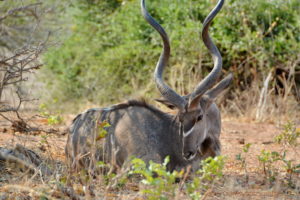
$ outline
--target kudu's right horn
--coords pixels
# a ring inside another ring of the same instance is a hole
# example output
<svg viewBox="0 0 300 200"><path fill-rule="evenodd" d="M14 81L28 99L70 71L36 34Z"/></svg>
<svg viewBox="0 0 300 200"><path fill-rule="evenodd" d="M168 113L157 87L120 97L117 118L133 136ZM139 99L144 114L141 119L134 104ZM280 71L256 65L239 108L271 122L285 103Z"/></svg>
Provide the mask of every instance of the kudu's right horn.
<svg viewBox="0 0 300 200"><path fill-rule="evenodd" d="M212 21L217 14L221 9L224 3L224 0L219 0L219 1L215 7L209 14L205 19L203 23L202 35L202 39L205 45L208 49L213 58L214 66L211 72L202 80L191 94L189 94L189 102L191 102L196 98L202 95L209 89L213 86L219 77L222 69L222 58L220 53L218 49L213 42L208 33L209 27Z"/></svg>

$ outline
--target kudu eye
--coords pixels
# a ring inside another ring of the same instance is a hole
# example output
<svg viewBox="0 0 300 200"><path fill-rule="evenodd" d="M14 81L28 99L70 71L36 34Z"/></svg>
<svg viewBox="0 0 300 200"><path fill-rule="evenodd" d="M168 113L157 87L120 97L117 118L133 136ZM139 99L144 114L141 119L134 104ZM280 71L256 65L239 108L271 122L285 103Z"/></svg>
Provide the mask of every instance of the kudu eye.
<svg viewBox="0 0 300 200"><path fill-rule="evenodd" d="M203 117L203 115L202 114L198 116L196 122L201 121Z"/></svg>

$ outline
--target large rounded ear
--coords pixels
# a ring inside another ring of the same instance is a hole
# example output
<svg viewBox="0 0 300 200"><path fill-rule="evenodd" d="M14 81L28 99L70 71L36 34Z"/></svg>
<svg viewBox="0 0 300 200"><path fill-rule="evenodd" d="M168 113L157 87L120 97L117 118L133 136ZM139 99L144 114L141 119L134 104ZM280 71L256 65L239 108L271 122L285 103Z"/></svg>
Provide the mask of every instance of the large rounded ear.
<svg viewBox="0 0 300 200"><path fill-rule="evenodd" d="M164 105L173 110L175 110L177 107L169 101L163 98L159 98L161 99L155 99L155 101L156 101L163 104Z"/></svg>
<svg viewBox="0 0 300 200"><path fill-rule="evenodd" d="M208 108L209 108L212 103L214 102L214 98L210 98L208 95L204 94L204 95L199 96L192 100L189 105L189 109L198 108L199 104L200 106L204 111Z"/></svg>
<svg viewBox="0 0 300 200"><path fill-rule="evenodd" d="M199 107L199 104L202 97L202 95L198 95L197 97L189 101L189 106L188 104L189 109L191 109Z"/></svg>
<svg viewBox="0 0 300 200"><path fill-rule="evenodd" d="M223 91L226 89L227 89L231 82L233 78L233 76L231 72L229 75L228 75L222 80L214 87L206 92L205 95L207 95L209 98L214 99Z"/></svg>
<svg viewBox="0 0 300 200"><path fill-rule="evenodd" d="M200 100L200 103L201 107L204 111L208 109L214 101L214 98L210 98L208 95L204 94Z"/></svg>

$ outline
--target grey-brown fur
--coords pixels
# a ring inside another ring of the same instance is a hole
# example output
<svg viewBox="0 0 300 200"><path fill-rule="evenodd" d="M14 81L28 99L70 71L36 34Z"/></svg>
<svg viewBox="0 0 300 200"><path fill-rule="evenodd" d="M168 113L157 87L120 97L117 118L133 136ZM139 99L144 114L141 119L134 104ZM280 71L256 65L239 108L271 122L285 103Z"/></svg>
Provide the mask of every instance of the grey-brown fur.
<svg viewBox="0 0 300 200"><path fill-rule="evenodd" d="M187 161L182 154L182 139L179 132L178 116L165 113L150 105L142 101L129 101L129 102L115 105L109 108L97 109L90 109L85 112L78 115L74 120L70 128L70 132L66 148L66 153L69 164L74 168L90 168L93 160L100 161L111 162L115 156L116 163L111 163L120 167L132 156L140 158L147 162L151 160L159 163L163 162L164 158L169 154L170 159L169 170L178 169L194 163L197 165L199 160L204 157L213 156L220 154L220 144L219 140L220 128L219 112L213 103L207 114L209 118L214 118L216 124L209 131L209 136L205 139L201 148L202 155L198 152L196 157L192 161ZM105 120L112 126L107 128L108 134L103 144L102 141L94 142L98 132L99 124ZM113 139L118 151L116 155L111 143ZM97 150L93 153L93 146L97 146Z"/></svg>

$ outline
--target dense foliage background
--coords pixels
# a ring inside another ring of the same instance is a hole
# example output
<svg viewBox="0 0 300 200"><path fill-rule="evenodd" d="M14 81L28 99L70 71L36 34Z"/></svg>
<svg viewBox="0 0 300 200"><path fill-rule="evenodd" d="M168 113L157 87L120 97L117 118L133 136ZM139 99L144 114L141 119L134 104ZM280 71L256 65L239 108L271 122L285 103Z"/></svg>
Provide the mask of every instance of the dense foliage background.
<svg viewBox="0 0 300 200"><path fill-rule="evenodd" d="M156 91L152 79L152 74L162 48L160 37L145 21L141 15L139 1L135 0L74 0L66 9L60 20L65 22L60 24L64 31L61 37L62 44L53 48L44 56L46 66L43 70L51 97L61 102L73 100L87 101L98 104L107 104L131 97L141 96L152 97ZM300 0L254 0L250 1L232 0L227 0L222 10L214 21L210 30L211 35L222 53L224 62L224 74L230 71L235 74L234 87L238 90L244 90L250 87L255 82L262 82L271 70L274 75L272 81L272 87L276 85L276 68L285 68L288 72L291 68L299 70L300 48ZM179 93L184 94L192 90L202 77L210 71L213 65L212 60L200 38L201 22L218 1L206 0L197 1L185 0L147 0L147 5L152 15L163 25L170 37L172 52L170 63L165 78Z"/></svg>

